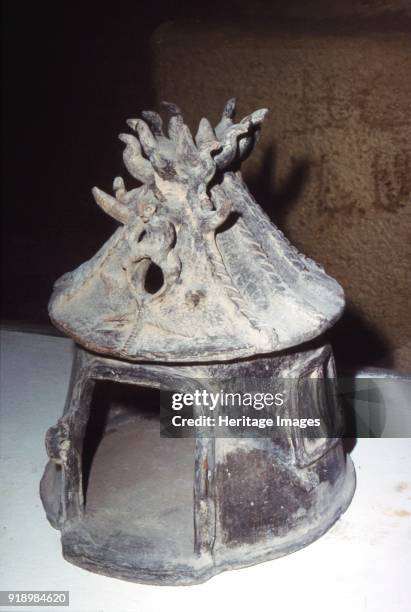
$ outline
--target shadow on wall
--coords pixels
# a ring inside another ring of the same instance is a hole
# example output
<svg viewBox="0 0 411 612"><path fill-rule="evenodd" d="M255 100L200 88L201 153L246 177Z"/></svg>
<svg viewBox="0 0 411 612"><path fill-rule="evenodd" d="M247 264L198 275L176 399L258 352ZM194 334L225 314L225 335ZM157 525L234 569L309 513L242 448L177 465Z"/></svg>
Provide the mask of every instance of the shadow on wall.
<svg viewBox="0 0 411 612"><path fill-rule="evenodd" d="M348 303L344 314L334 327L327 334L328 340L332 343L335 356L338 363L356 368L373 365L387 368L394 367L394 362L390 354L390 344L387 338L363 316L354 303ZM271 220L280 230L284 231L286 219L292 208L299 204L310 175L310 163L308 159L295 160L293 169L279 189L272 189L276 172L276 148L273 144L264 153L259 173L246 181L252 194Z"/></svg>
<svg viewBox="0 0 411 612"><path fill-rule="evenodd" d="M354 304L349 303L342 317L333 328L329 331L327 335L332 345L337 363L348 364L353 367L365 367L370 365L388 368L394 367L390 343L386 337L361 314Z"/></svg>
<svg viewBox="0 0 411 612"><path fill-rule="evenodd" d="M273 190L272 187L276 173L276 166L277 148L273 143L264 152L260 170L257 176L247 178L247 184L251 192L256 200L277 227L284 231L285 220L290 211L291 207L295 206L303 192L309 177L310 164L307 159L302 159L295 162L292 171L284 182L281 188Z"/></svg>

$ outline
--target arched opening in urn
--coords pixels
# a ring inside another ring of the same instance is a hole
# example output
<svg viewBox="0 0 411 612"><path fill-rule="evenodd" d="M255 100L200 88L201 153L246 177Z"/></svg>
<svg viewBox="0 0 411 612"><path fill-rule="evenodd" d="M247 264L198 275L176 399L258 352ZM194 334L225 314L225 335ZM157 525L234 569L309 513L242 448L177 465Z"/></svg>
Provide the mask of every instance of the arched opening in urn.
<svg viewBox="0 0 411 612"><path fill-rule="evenodd" d="M97 524L99 530L116 534L130 543L130 547L143 546L148 552L162 549L192 552L194 548L193 497L195 446L194 439L173 439L160 437L160 398L158 389L141 386L98 381L95 388L83 444L82 465L84 508L84 520L92 525L94 534Z"/></svg>
<svg viewBox="0 0 411 612"><path fill-rule="evenodd" d="M160 267L152 261L151 261L146 273L144 284L144 288L146 292L153 295L157 293L162 287L164 283L164 276L161 267Z"/></svg>

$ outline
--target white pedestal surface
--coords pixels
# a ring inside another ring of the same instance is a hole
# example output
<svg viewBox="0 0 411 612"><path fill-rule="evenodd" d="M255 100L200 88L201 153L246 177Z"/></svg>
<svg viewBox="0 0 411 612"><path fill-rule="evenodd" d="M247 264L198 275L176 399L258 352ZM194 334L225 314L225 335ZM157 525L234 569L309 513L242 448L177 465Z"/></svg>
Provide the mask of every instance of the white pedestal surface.
<svg viewBox="0 0 411 612"><path fill-rule="evenodd" d="M70 590L70 608L47 607L46 610L68 610L72 612L128 612L197 611L243 612L260 608L280 611L353 612L365 610L392 612L409 611L411 598L411 439L358 439L351 455L357 471L357 489L349 509L327 534L306 548L286 557L248 568L224 573L201 585L186 587L155 587L124 582L90 573L66 562L60 554L60 533L49 526L39 496L39 482L47 459L44 444L44 433L62 414L71 367L73 344L67 339L21 332L3 331L1 335L0 408L0 590ZM18 610L42 610L22 606Z"/></svg>

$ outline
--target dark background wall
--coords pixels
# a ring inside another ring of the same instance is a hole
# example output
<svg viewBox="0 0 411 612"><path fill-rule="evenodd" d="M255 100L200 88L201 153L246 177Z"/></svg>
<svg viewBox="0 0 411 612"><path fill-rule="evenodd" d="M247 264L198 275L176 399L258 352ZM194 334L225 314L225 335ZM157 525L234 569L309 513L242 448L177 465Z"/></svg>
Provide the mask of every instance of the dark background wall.
<svg viewBox="0 0 411 612"><path fill-rule="evenodd" d="M275 0L200 2L178 1L99 3L93 2L23 3L6 0L3 4L3 82L2 143L3 151L1 269L1 317L3 321L48 325L47 302L55 279L93 255L114 229L113 221L95 205L90 193L93 184L110 191L112 177L122 172L121 145L116 135L125 129L125 119L156 103L155 74L159 69L159 53L151 53L152 33L164 22L222 22L220 39L224 39L227 26L246 21L253 33L256 21L272 24L274 33L291 21L302 33L314 22L323 20L335 28L355 28L358 23L376 24L379 29L391 28L410 16L410 0L338 0L331 2L320 0ZM390 346L362 321L345 320L336 337L336 347L345 360L350 360L350 353L359 362L382 365L396 365L384 355ZM221 85L211 81L209 98L216 102ZM191 98L188 94L180 103L192 113ZM298 189L291 205L299 207ZM268 167L262 170L269 176L273 169ZM285 220L288 213L283 207L281 213ZM358 349L351 351L351 343L356 343Z"/></svg>
<svg viewBox="0 0 411 612"><path fill-rule="evenodd" d="M97 208L89 192L93 184L109 190L111 179L122 167L121 156L122 146L116 136L125 129L125 119L136 114L154 102L151 65L150 39L155 28L165 21L189 18L204 19L208 17L235 18L247 9L241 0L202 3L187 0L130 1L99 3L94 1L20 2L2 1L3 58L2 129L2 151L1 320L48 324L47 302L55 279L91 256L113 230L113 222Z"/></svg>
<svg viewBox="0 0 411 612"><path fill-rule="evenodd" d="M148 105L151 98L149 39L152 31L163 18L171 15L170 3L164 3L164 10L158 3L120 2L98 7L94 2L31 3L6 1L3 5L3 60L4 64L3 81L2 280L1 319L48 323L46 306L53 282L62 273L75 267L91 255L112 232L112 223L95 205L89 191L96 183L104 188L121 165L121 143L117 141L117 134L124 129L123 120Z"/></svg>

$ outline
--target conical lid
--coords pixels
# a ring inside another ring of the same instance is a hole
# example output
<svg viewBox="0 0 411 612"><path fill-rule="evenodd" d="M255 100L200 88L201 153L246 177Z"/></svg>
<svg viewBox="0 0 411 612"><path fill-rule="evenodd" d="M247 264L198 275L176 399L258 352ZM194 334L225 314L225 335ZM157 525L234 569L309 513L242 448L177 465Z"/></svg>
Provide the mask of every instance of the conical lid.
<svg viewBox="0 0 411 612"><path fill-rule="evenodd" d="M123 157L126 168L140 184L127 192L122 177L114 178L113 196L94 187L93 194L98 205L120 223L119 228L94 257L57 281L49 304L50 315L55 325L84 346L94 351L133 360L186 361L224 360L283 350L316 337L333 324L345 308L342 288L314 262L300 254L270 221L245 186L238 168L255 144L266 109L256 111L236 124L233 120L235 102L231 99L224 109L221 121L214 129L207 119L202 119L194 140L176 105L165 103L170 118L165 136L159 114L144 111L143 118L127 121L137 135L121 134L120 139L126 144Z"/></svg>

